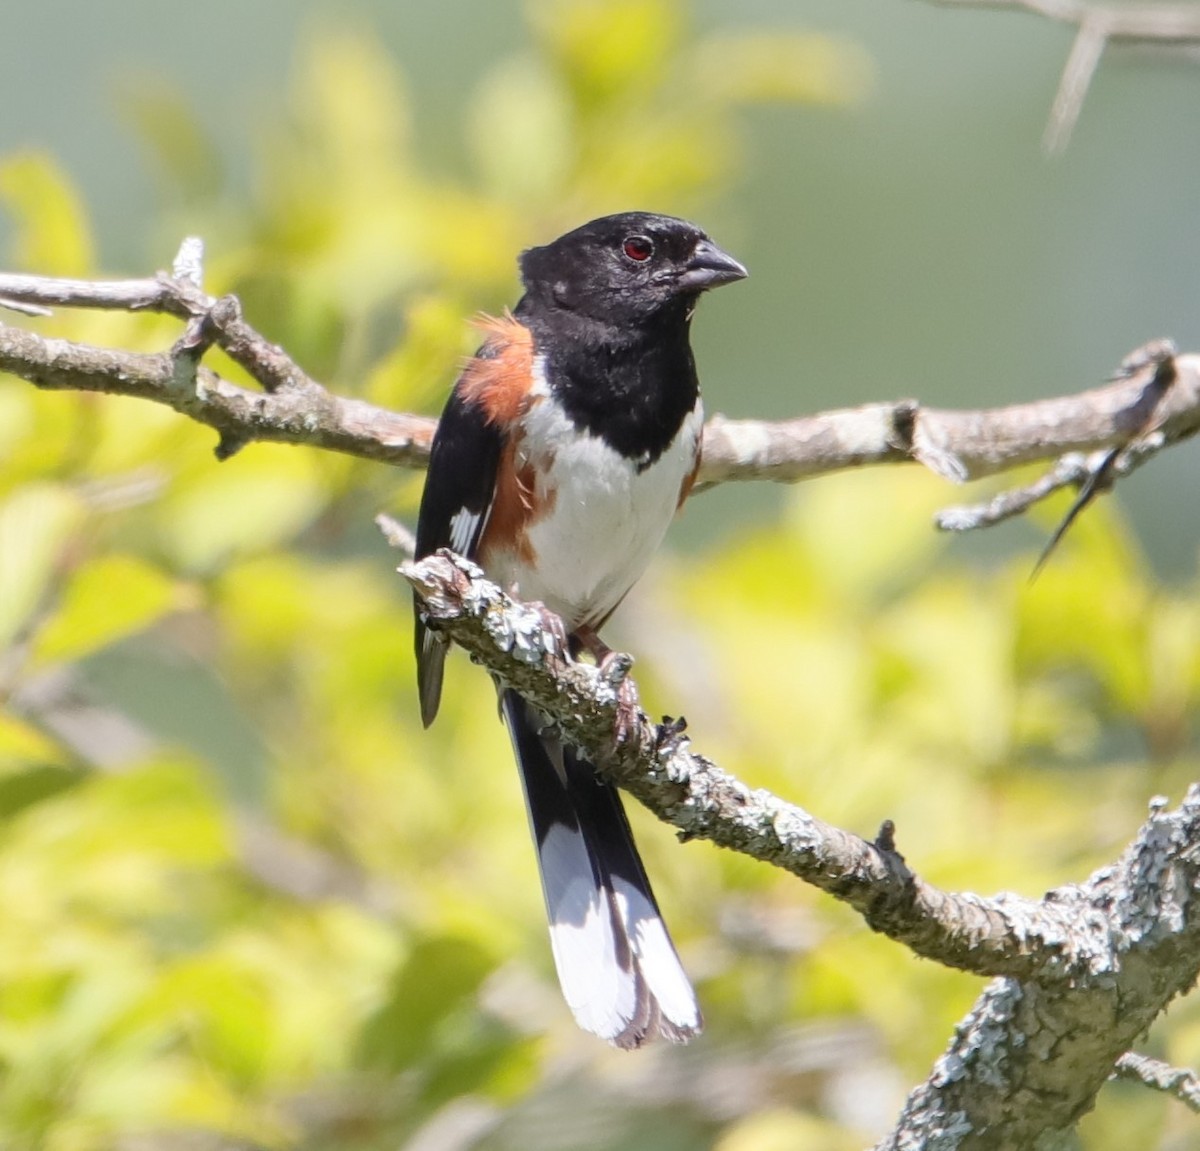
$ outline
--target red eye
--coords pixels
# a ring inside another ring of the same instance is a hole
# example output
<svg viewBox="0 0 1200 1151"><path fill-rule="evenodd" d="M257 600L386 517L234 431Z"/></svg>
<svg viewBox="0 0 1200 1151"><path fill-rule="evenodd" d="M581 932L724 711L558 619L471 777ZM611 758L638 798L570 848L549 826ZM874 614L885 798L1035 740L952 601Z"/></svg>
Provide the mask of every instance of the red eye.
<svg viewBox="0 0 1200 1151"><path fill-rule="evenodd" d="M623 243L623 253L630 259L636 262L643 262L649 259L654 251L654 244L648 237L641 235L634 235L626 238Z"/></svg>

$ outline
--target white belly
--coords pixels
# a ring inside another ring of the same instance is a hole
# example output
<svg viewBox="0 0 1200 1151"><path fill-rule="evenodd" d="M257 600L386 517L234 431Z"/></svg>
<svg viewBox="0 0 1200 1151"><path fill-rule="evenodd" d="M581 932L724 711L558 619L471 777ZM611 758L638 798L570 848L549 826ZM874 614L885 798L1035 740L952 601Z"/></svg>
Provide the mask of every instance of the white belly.
<svg viewBox="0 0 1200 1151"><path fill-rule="evenodd" d="M676 513L683 483L693 469L704 415L699 400L672 442L655 463L639 474L636 461L623 457L597 437L579 432L554 404L536 403L525 417L521 455L533 463L541 486L534 506L551 497L553 508L526 529L537 563L532 569L510 551L498 552L489 557L489 575L526 601L541 601L574 628L586 623L597 626L617 605L647 567Z"/></svg>

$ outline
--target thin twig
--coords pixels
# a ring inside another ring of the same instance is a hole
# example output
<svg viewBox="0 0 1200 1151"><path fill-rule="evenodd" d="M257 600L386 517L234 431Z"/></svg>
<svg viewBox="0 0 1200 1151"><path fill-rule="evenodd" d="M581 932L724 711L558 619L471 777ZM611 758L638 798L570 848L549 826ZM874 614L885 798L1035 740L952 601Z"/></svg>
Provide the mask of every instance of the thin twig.
<svg viewBox="0 0 1200 1151"><path fill-rule="evenodd" d="M1098 457L1080 486L1076 497L1041 550L1030 575L1031 582L1037 577L1072 525L1098 493L1111 487L1114 477L1114 464L1123 449L1113 448L1103 453L1097 453Z"/></svg>
<svg viewBox="0 0 1200 1151"><path fill-rule="evenodd" d="M1113 1077L1140 1082L1154 1089L1171 1095L1193 1111L1200 1114L1200 1078L1192 1069L1175 1067L1165 1062L1133 1052L1126 1052L1116 1063Z"/></svg>
<svg viewBox="0 0 1200 1151"><path fill-rule="evenodd" d="M45 390L97 392L132 396L160 403L218 431L223 443L278 442L317 447L401 466L424 467L436 425L432 418L395 413L363 401L335 396L310 380L303 388L288 387L269 395L238 386L200 365L181 373L179 354L117 351L42 336L0 323L0 370L20 377Z"/></svg>
<svg viewBox="0 0 1200 1151"><path fill-rule="evenodd" d="M1042 141L1043 151L1054 156L1065 150L1078 120L1093 78L1109 39L1108 25L1103 13L1091 13L1081 21L1061 76Z"/></svg>
<svg viewBox="0 0 1200 1151"><path fill-rule="evenodd" d="M53 314L50 308L39 305L22 302L17 300L0 297L0 309L6 309L21 314L34 317L47 317Z"/></svg>
<svg viewBox="0 0 1200 1151"><path fill-rule="evenodd" d="M245 322L236 297L213 298L202 291L203 242L197 237L185 237L174 260L172 274L160 273L155 278L114 281L92 281L4 273L0 277L0 298L7 306L52 308L64 307L157 312L190 321L201 321L211 327L211 341L217 344L270 392L289 387L305 388L317 386L293 361Z"/></svg>
<svg viewBox="0 0 1200 1151"><path fill-rule="evenodd" d="M400 521L384 513L377 514L374 521L390 547L397 549L406 559L411 559L416 554L416 536L412 529Z"/></svg>
<svg viewBox="0 0 1200 1151"><path fill-rule="evenodd" d="M1098 493L1110 489L1118 478L1126 476L1165 447L1161 429L1163 405L1176 381L1175 366L1177 350L1170 340L1157 340L1143 345L1125 357L1112 379L1116 381L1138 378L1151 371L1141 402L1142 425L1130 434L1128 442L1084 456L1073 452L1061 458L1049 472L1030 484L997 495L983 504L947 508L935 515L935 525L942 530L963 531L990 526L1025 511L1035 503L1073 483L1079 492L1040 554L1030 577L1034 579L1075 520Z"/></svg>
<svg viewBox="0 0 1200 1151"><path fill-rule="evenodd" d="M1065 487L1083 482L1089 473L1090 467L1088 458L1080 453L1068 453L1056 462L1050 470L1031 483L1001 492L986 501L970 505L957 505L944 508L935 514L934 523L940 531L961 532L994 526L1006 520L1025 513L1029 508Z"/></svg>

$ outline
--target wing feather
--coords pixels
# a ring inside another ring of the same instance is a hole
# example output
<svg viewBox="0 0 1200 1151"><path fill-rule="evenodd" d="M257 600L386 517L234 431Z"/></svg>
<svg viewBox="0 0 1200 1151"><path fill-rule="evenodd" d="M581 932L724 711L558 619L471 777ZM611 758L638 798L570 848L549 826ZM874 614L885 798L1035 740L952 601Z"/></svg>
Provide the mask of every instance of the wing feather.
<svg viewBox="0 0 1200 1151"><path fill-rule="evenodd" d="M488 420L484 407L463 397L460 386L456 386L439 422L432 449L417 525L416 558L420 559L445 546L468 558L473 558L492 503L503 436L499 426ZM439 706L448 641L428 629L421 618L415 599L415 644L421 717L426 727L433 722Z"/></svg>

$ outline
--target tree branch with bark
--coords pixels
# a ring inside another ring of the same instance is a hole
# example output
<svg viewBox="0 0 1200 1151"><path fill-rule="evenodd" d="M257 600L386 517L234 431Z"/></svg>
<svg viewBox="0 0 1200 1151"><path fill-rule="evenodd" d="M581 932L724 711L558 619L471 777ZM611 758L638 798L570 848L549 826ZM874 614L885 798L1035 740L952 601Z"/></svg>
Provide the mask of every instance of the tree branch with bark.
<svg viewBox="0 0 1200 1151"><path fill-rule="evenodd" d="M938 963L994 977L925 1082L911 1094L896 1127L877 1146L877 1151L932 1146L978 1151L1051 1145L1067 1135L1120 1063L1122 1075L1142 1064L1122 1056L1173 998L1190 988L1200 973L1200 784L1172 812L1160 798L1152 801L1149 818L1122 856L1083 882L1049 891L1041 900L940 891L914 874L898 851L890 823L872 843L829 825L766 791L750 789L691 748L680 721L652 724L645 715L624 742L613 738L617 693L597 667L569 660L538 611L514 601L464 559L444 551L401 569L421 598L428 620L541 710L615 782L688 839L701 838L788 871L855 908L870 927ZM1152 1082L1166 1091L1195 1082L1188 1072L1165 1069Z"/></svg>
<svg viewBox="0 0 1200 1151"><path fill-rule="evenodd" d="M916 461L950 482L965 483L1036 462L1055 461L1046 477L978 510L952 508L937 521L947 531L986 526L1023 510L1064 486L1086 482L1109 452L1117 454L1106 475L1108 483L1200 429L1200 354L1179 354L1168 340L1155 340L1129 354L1106 385L1065 396L982 410L938 409L907 398L777 421L731 420L717 414L706 424L697 492L721 483L755 480L788 483L853 467ZM166 405L218 432L217 456L224 460L254 440L315 447L403 467L424 468L437 422L331 393L247 323L235 296L211 297L200 288L199 240L184 241L171 271L144 280L86 281L0 272L0 307L38 316L60 307L159 312L186 321L185 333L168 349L154 354L97 348L0 323L0 368L45 390L86 391L133 396ZM201 362L205 349L218 345L263 387L260 393L225 380Z"/></svg>
<svg viewBox="0 0 1200 1151"><path fill-rule="evenodd" d="M920 879L901 855L888 822L872 842L839 829L765 791L754 791L690 748L683 721L655 724L643 715L621 743L613 737L617 683L559 649L542 613L515 602L460 556L443 552L401 569L420 597L427 617L503 681L520 690L612 779L688 839L701 838L788 871L853 907L873 929L938 963L994 978L923 1085L916 1089L880 1149L925 1146L968 1149L1047 1146L1070 1130L1110 1075L1135 1076L1188 1101L1195 1077L1126 1054L1139 1034L1200 972L1200 786L1175 811L1155 800L1148 820L1121 858L1080 883L1052 891L1041 899L945 892ZM1068 396L978 411L952 411L901 400L774 422L713 418L706 427L700 487L754 479L788 482L864 464L917 462L953 483L995 475L1021 465L1048 462L1046 474L975 507L943 511L938 525L950 529L982 527L1021 512L1063 485L1080 487L1080 502L1200 428L1200 359L1159 340L1130 355L1107 384ZM171 271L149 279L97 282L0 273L0 306L35 316L59 306L162 312L183 320L185 330L171 347L155 353L103 349L0 323L0 369L47 390L106 392L159 402L217 431L219 459L259 440L322 448L405 467L423 467L436 422L332 394L248 324L235 297L210 297L202 289L201 246L186 241ZM220 347L260 384L261 392L224 380L202 361L212 346Z"/></svg>

